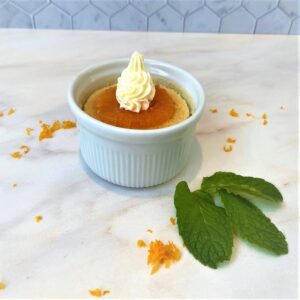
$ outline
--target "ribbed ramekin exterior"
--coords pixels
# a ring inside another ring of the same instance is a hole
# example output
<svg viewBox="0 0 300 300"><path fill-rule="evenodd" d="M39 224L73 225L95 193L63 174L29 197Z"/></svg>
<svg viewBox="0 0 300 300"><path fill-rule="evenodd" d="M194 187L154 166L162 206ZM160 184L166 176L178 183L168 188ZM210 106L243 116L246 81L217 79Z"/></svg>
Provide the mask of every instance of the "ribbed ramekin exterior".
<svg viewBox="0 0 300 300"><path fill-rule="evenodd" d="M192 114L189 118L175 125L166 128L150 130L138 130L115 127L97 120L86 114L82 109L83 100L93 91L114 78L114 81L128 64L128 59L119 59L104 62L97 65L89 67L78 74L72 82L68 91L68 101L71 109L75 115L80 132L80 144L81 154L88 167L97 175L110 182L123 186L137 188L147 187L157 185L165 182L178 174L185 165L189 157L193 138L193 132L203 110L205 99L203 89L197 80L189 73L173 65L153 60L144 60L151 75L162 78L180 86L190 95Z"/></svg>
<svg viewBox="0 0 300 300"><path fill-rule="evenodd" d="M178 174L187 162L190 151L192 141L193 133L191 132L174 140L155 144L138 144L124 143L117 141L110 140L100 136L96 136L84 127L80 127L80 145L82 157L93 172L104 179L115 184L128 187L137 188L149 187L160 184L169 180Z"/></svg>

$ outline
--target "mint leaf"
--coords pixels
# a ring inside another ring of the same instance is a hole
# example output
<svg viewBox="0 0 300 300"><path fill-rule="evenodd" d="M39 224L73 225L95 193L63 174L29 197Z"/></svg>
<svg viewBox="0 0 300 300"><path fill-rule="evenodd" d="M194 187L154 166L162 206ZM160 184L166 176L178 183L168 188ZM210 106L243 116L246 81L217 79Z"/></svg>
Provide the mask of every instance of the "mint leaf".
<svg viewBox="0 0 300 300"><path fill-rule="evenodd" d="M260 209L247 200L239 196L233 195L223 190L219 192L227 214L231 220L234 231L236 232L244 239L276 254L280 255L288 253L288 246L284 236L271 221L271 220L262 213Z"/></svg>
<svg viewBox="0 0 300 300"><path fill-rule="evenodd" d="M201 190L197 190L193 192L192 193L192 194L200 198L205 199L209 202L214 203L214 201L211 195L208 193Z"/></svg>
<svg viewBox="0 0 300 300"><path fill-rule="evenodd" d="M226 214L224 209L216 206L213 202L211 197L206 193L199 191L191 193L186 182L183 181L177 184L174 198L174 202L176 209L177 221L179 232L186 246L193 256L203 264L212 268L217 268L218 264L226 260L229 260L231 256L233 243L233 235L230 221Z"/></svg>
<svg viewBox="0 0 300 300"><path fill-rule="evenodd" d="M213 195L219 190L222 189L226 190L228 192L241 196L246 199L251 200L266 200L274 202L281 202L283 199L281 194L277 188L272 184L260 178L248 177L241 176L230 172L218 172L213 175L209 177L204 177L201 187L201 189Z"/></svg>

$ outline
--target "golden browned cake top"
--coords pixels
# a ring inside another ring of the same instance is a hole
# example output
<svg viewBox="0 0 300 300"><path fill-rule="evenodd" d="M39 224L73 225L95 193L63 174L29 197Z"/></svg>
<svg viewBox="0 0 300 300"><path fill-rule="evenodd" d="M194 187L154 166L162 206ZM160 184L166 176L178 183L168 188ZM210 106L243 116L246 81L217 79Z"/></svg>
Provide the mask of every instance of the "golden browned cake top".
<svg viewBox="0 0 300 300"><path fill-rule="evenodd" d="M182 121L189 116L189 111L186 102L174 91L158 85L155 86L156 91L155 96L148 110L144 110L139 112L134 112L122 109L119 104L116 98L116 84L99 90L92 94L87 101L84 107L84 111L93 117L105 123L119 127L133 129L152 129L166 127L173 125Z"/></svg>

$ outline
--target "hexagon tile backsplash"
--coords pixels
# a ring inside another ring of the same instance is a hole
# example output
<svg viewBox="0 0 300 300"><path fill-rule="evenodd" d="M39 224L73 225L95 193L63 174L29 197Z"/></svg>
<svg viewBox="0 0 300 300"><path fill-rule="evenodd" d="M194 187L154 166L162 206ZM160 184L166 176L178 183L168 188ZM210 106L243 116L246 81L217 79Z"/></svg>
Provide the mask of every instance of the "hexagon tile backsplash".
<svg viewBox="0 0 300 300"><path fill-rule="evenodd" d="M300 34L300 26L299 0L0 0L0 27L4 28L69 29L114 30L143 31L198 32L216 33L214 32L227 33L290 34Z"/></svg>

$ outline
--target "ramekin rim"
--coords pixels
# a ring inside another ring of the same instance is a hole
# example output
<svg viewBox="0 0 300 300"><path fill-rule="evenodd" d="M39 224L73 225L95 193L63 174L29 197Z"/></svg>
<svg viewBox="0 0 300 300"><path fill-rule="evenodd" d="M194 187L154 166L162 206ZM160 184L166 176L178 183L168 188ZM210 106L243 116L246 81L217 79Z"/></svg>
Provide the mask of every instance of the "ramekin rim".
<svg viewBox="0 0 300 300"><path fill-rule="evenodd" d="M169 68L174 69L182 73L189 78L201 93L203 98L202 104L198 105L195 110L190 117L183 121L177 124L167 127L155 129L135 129L123 128L115 126L105 123L90 116L80 108L76 102L73 94L74 92L75 86L78 82L81 76L85 75L87 73L99 68L99 67L111 64L128 62L128 58L118 58L116 59L106 60L96 64L91 65L85 68L75 75L71 81L68 88L68 103L72 111L75 115L78 118L86 120L86 122L94 127L108 131L112 133L147 137L149 136L172 133L189 127L189 125L194 123L200 116L204 108L205 104L205 95L202 86L196 78L191 74L185 70L175 65L158 60L150 59L145 59L145 64L150 63L156 65L157 67L161 66L165 66Z"/></svg>

